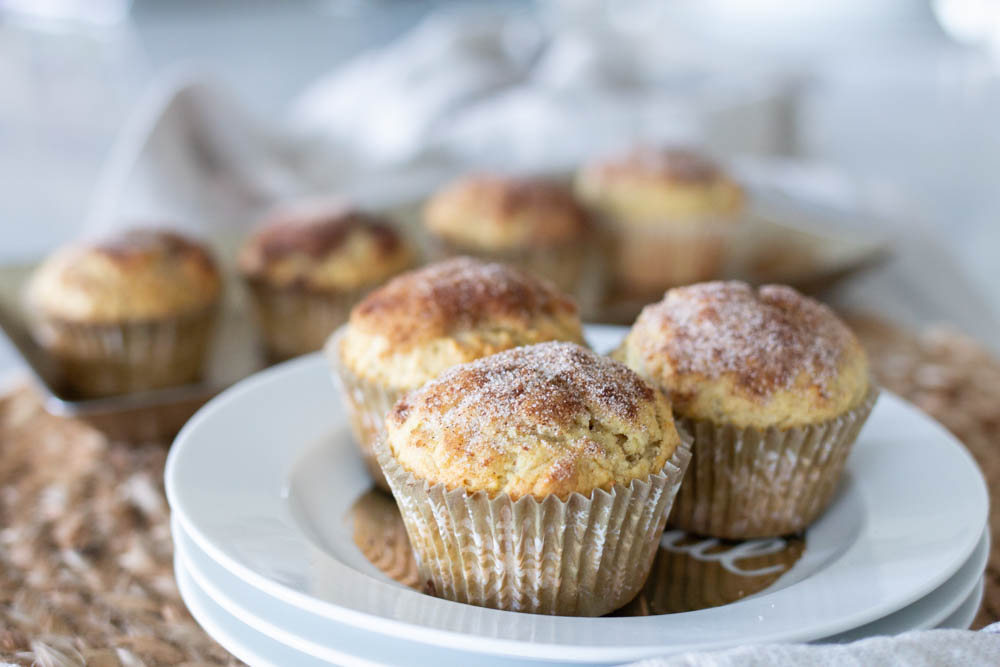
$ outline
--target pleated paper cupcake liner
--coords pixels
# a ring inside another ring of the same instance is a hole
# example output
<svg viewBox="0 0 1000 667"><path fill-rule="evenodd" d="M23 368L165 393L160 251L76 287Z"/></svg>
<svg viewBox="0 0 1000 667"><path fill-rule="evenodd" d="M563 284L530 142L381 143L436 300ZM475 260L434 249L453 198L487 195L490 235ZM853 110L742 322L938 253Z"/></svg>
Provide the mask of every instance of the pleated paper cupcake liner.
<svg viewBox="0 0 1000 667"><path fill-rule="evenodd" d="M83 397L96 397L163 388L197 381L202 375L216 320L217 309L213 307L193 314L160 319L110 324L93 324L43 317L33 323L33 335L52 360L62 383L72 394Z"/></svg>
<svg viewBox="0 0 1000 667"><path fill-rule="evenodd" d="M583 319L591 319L597 312L602 300L605 281L604 263L594 239L588 238L575 242L551 246L537 245L521 249L502 251L489 251L461 246L428 234L426 240L428 254L432 262L462 255L478 257L483 260L508 264L551 281L562 291L573 297L577 304Z"/></svg>
<svg viewBox="0 0 1000 667"><path fill-rule="evenodd" d="M375 450L398 505L416 558L422 586L434 595L454 601L505 610L554 615L599 616L623 606L637 594L648 576L669 511L690 460L690 443L686 436L660 473L606 490L597 489L587 497L577 493L564 500L552 495L540 501L527 495L515 501L508 494L469 493L462 489L449 490L442 484L431 485L401 468L381 438Z"/></svg>
<svg viewBox="0 0 1000 667"><path fill-rule="evenodd" d="M358 376L342 362L339 353L339 343L344 331L342 327L330 337L325 349L325 355L332 369L335 382L340 388L346 407L351 430L364 462L377 486L386 491L391 491L374 453L374 444L385 435L385 416L406 392L401 390L383 387Z"/></svg>
<svg viewBox="0 0 1000 667"><path fill-rule="evenodd" d="M647 295L661 297L663 292L670 288L720 277L725 259L725 236L717 231L704 230L696 234L625 234L618 240L613 264L619 289L625 294L636 297Z"/></svg>
<svg viewBox="0 0 1000 667"><path fill-rule="evenodd" d="M731 539L773 537L801 532L819 517L831 502L849 453L877 399L878 391L873 386L861 403L841 416L821 423L786 429L739 427L700 420L679 419L679 428L689 431L694 440L691 470L673 508L668 524L696 534Z"/></svg>
<svg viewBox="0 0 1000 667"><path fill-rule="evenodd" d="M353 307L371 290L372 286L337 292L326 292L295 287L275 287L258 280L251 280L246 282L250 292L255 320L269 361L277 362L321 349L332 332L346 322Z"/></svg>

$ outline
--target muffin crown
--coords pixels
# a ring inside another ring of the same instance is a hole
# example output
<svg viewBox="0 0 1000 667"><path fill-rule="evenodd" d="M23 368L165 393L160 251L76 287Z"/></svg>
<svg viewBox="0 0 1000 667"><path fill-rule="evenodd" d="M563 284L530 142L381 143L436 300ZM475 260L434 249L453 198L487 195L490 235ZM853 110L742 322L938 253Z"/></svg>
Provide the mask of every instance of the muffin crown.
<svg viewBox="0 0 1000 667"><path fill-rule="evenodd" d="M550 342L510 350L451 369L398 402L387 417L388 443L393 456L407 470L431 484L440 483L472 492L507 493L513 497L557 495L564 498L575 491L584 494L659 472L679 442L667 398L624 365L572 343Z"/></svg>
<svg viewBox="0 0 1000 667"><path fill-rule="evenodd" d="M588 227L585 213L576 202L569 189L559 184L539 179L506 177L494 175L474 175L458 180L438 192L425 206L424 226L440 238L472 248L495 250L521 248L535 244L548 244L578 240Z"/></svg>
<svg viewBox="0 0 1000 667"><path fill-rule="evenodd" d="M670 393L677 411L688 416L761 425L801 423L821 420L839 414L861 401L868 388L867 361L862 347L850 329L826 306L786 286L768 285L756 290L741 282L708 282L670 290L661 302L645 307L617 356Z"/></svg>
<svg viewBox="0 0 1000 667"><path fill-rule="evenodd" d="M215 262L205 246L174 231L155 229L132 229L107 238L62 248L43 263L31 280L27 296L30 305L43 311L50 316L67 320L97 323L151 319L183 315L209 306L218 300L222 283Z"/></svg>
<svg viewBox="0 0 1000 667"><path fill-rule="evenodd" d="M686 148L672 147L656 149L642 146L618 158L599 163L594 168L597 174L606 179L646 179L678 184L707 184L723 176L722 171L714 161L705 155Z"/></svg>
<svg viewBox="0 0 1000 667"><path fill-rule="evenodd" d="M379 282L411 265L413 261L412 251L389 221L383 218L343 206L318 203L314 204L301 204L271 213L242 248L239 259L240 270L248 279L261 280L276 286L320 289L350 289Z"/></svg>
<svg viewBox="0 0 1000 667"><path fill-rule="evenodd" d="M392 388L406 390L416 387L449 367L517 346L553 340L582 341L582 329L575 304L548 282L503 264L481 262L467 258L454 258L401 275L371 293L353 309L342 339L332 338L330 352L359 377Z"/></svg>
<svg viewBox="0 0 1000 667"><path fill-rule="evenodd" d="M743 189L731 180L717 164L706 156L688 149L639 147L628 153L592 162L581 169L576 179L575 188L580 199L601 214L619 223L645 224L669 222L673 224L699 222L711 217L723 217L731 221L733 214L743 207Z"/></svg>
<svg viewBox="0 0 1000 667"><path fill-rule="evenodd" d="M515 327L529 326L539 317L576 317L576 304L549 283L505 264L481 262L470 258L462 257L445 261L402 275L370 294L352 310L351 326L383 334L395 345L414 343L486 325Z"/></svg>

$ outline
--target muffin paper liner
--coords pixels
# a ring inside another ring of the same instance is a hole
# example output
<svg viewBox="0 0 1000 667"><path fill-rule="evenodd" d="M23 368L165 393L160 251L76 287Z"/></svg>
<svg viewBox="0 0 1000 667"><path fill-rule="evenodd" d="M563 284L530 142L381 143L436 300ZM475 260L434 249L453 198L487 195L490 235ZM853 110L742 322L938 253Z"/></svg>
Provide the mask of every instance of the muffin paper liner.
<svg viewBox="0 0 1000 667"><path fill-rule="evenodd" d="M659 299L664 291L670 288L720 277L726 259L727 237L725 225L709 224L695 231L653 230L619 230L615 243L610 246L614 255L608 262L614 269L616 288L624 293L635 297L654 296Z"/></svg>
<svg viewBox="0 0 1000 667"><path fill-rule="evenodd" d="M247 284L251 297L255 321L261 336L268 361L277 362L321 349L332 332L347 321L351 309L373 288L369 285L363 288L338 292L326 292L298 287L275 287L258 280L248 280Z"/></svg>
<svg viewBox="0 0 1000 667"><path fill-rule="evenodd" d="M464 246L450 242L428 233L426 237L427 249L430 261L437 261L460 255L471 256L490 261L508 264L551 281L561 290L574 298L580 310L582 319L589 319L595 316L602 300L605 280L602 257L598 251L596 239L588 238L574 242L555 245L535 245L527 248L502 251L489 251Z"/></svg>
<svg viewBox="0 0 1000 667"><path fill-rule="evenodd" d="M217 308L213 306L192 314L168 318L110 324L91 324L44 317L33 323L33 335L52 360L63 384L73 394L85 397L96 397L175 386L197 381L202 375L217 316Z"/></svg>
<svg viewBox="0 0 1000 667"><path fill-rule="evenodd" d="M449 490L442 484L432 485L403 469L393 457L383 437L375 445L376 454L398 504L416 559L421 583L428 592L453 601L506 610L555 615L600 616L625 605L639 592L648 576L668 514L691 457L689 436L682 435L682 441L661 472L608 490L596 489L587 497L575 492L566 501L551 495L540 501L528 495L515 501L508 494L469 493L462 489Z"/></svg>
<svg viewBox="0 0 1000 667"><path fill-rule="evenodd" d="M816 520L831 502L851 448L877 400L878 391L873 385L861 403L842 415L821 423L782 430L775 428L736 427L731 424L718 424L705 420L678 419L679 427L693 435L693 459L690 473L675 502L668 525L701 535L731 539L743 539L781 536L800 532Z"/></svg>
<svg viewBox="0 0 1000 667"><path fill-rule="evenodd" d="M365 463L377 486L386 491L391 491L375 456L374 449L375 442L385 434L384 417L406 392L402 390L386 388L361 378L343 364L340 358L338 343L344 333L342 328L331 336L325 350L325 355L333 371L335 383L340 387L346 408L353 436Z"/></svg>

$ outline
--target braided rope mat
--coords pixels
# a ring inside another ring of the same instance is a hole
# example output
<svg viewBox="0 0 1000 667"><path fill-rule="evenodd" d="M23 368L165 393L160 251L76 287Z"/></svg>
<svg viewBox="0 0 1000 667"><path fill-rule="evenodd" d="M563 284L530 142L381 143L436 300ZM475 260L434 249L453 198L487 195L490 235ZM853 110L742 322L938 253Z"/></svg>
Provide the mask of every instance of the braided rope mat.
<svg viewBox="0 0 1000 667"><path fill-rule="evenodd" d="M238 664L197 626L182 604L172 575L172 547L162 481L165 447L152 443L136 447L109 441L86 424L47 415L32 390L22 386L0 399L0 662L25 665L93 665L104 667L147 665L213 665ZM873 319L853 318L852 322L870 350L878 378L885 387L904 396L947 425L969 448L981 465L992 488L1000 489L1000 363L968 338L948 330L932 330L917 338ZM994 494L991 517L994 542L987 573L986 598L973 627L1000 620L1000 495Z"/></svg>

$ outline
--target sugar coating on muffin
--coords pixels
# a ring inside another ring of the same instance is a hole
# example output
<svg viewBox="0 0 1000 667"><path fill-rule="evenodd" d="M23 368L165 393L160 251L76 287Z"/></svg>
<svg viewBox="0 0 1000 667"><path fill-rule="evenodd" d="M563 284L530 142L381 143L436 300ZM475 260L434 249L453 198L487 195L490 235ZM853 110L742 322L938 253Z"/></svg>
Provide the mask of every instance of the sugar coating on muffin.
<svg viewBox="0 0 1000 667"><path fill-rule="evenodd" d="M743 189L728 177L721 167L704 155L682 148L655 148L641 147L624 154L595 161L583 167L577 175L575 187L578 196L589 206L621 223L646 224L666 222L677 224L698 222L709 216L728 216L741 209L744 199Z"/></svg>
<svg viewBox="0 0 1000 667"><path fill-rule="evenodd" d="M99 324L158 319L196 312L213 305L219 298L221 287L219 271L210 253L204 245L177 232L158 229L132 229L98 240L72 245L56 252L40 266L29 283L26 296L30 306L46 316L68 321Z"/></svg>
<svg viewBox="0 0 1000 667"><path fill-rule="evenodd" d="M377 283L413 264L414 258L412 250L391 223L383 218L337 204L321 203L301 203L270 214L242 248L239 258L239 267L245 277L264 281L271 286L313 289L323 291L345 291Z"/></svg>
<svg viewBox="0 0 1000 667"><path fill-rule="evenodd" d="M554 244L578 240L588 229L586 216L569 189L560 184L540 179L510 177L495 175L473 175L459 179L436 193L425 206L424 223L427 229L438 237L471 249L498 250L522 248L536 244Z"/></svg>
<svg viewBox="0 0 1000 667"><path fill-rule="evenodd" d="M548 282L503 264L481 262L460 256L397 277L371 293L353 309L345 333L339 341L339 349L331 350L355 375L383 386L404 389L415 388L452 366L517 346L553 340L582 341L582 329L575 303Z"/></svg>
<svg viewBox="0 0 1000 667"><path fill-rule="evenodd" d="M401 399L387 417L387 442L392 455L403 468L426 482L473 492L505 493L514 498L529 495L539 498L554 494L564 499L575 492L587 495L597 488L606 489L660 472L680 442L666 397L625 366L573 343L550 342L510 350L456 367Z"/></svg>
<svg viewBox="0 0 1000 667"><path fill-rule="evenodd" d="M669 290L662 301L645 307L615 356L670 394L676 413L688 417L764 428L769 426L788 427L820 422L840 415L862 402L870 386L867 357L855 335L828 307L785 286L768 285L755 290L742 282L709 282Z"/></svg>

